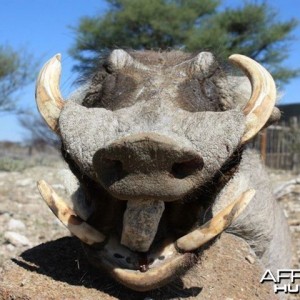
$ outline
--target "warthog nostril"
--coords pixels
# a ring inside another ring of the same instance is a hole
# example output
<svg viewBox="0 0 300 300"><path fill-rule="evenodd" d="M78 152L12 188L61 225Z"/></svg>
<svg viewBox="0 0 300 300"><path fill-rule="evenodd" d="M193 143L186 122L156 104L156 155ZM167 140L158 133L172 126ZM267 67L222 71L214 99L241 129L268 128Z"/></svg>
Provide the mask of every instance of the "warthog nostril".
<svg viewBox="0 0 300 300"><path fill-rule="evenodd" d="M122 178L126 175L126 173L123 167L123 163L119 160L116 160L107 158L103 158L101 162L101 169L103 170L104 174L104 176L108 179L107 182L109 181L114 182L121 179Z"/></svg>
<svg viewBox="0 0 300 300"><path fill-rule="evenodd" d="M174 177L179 179L183 179L202 169L204 165L203 159L200 157L198 157L187 161L175 163L173 164L171 173Z"/></svg>

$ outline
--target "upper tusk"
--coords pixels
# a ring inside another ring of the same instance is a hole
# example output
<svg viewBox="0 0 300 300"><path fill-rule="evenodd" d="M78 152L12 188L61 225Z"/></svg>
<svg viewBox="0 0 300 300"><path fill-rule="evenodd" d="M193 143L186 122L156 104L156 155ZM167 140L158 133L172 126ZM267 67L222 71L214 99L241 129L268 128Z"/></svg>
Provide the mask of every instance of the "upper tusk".
<svg viewBox="0 0 300 300"><path fill-rule="evenodd" d="M192 251L197 249L221 233L230 226L233 221L240 215L251 200L255 194L255 189L249 189L240 195L240 197L234 201L209 221L200 227L180 238L176 241L176 245L178 249L186 252L188 251Z"/></svg>
<svg viewBox="0 0 300 300"><path fill-rule="evenodd" d="M36 84L36 100L39 111L47 124L54 132L59 133L58 124L58 120L61 110L64 106L64 102L60 92L59 84L60 80L61 70L61 55L57 54L46 63L41 70L38 77Z"/></svg>
<svg viewBox="0 0 300 300"><path fill-rule="evenodd" d="M252 59L246 56L238 54L234 54L229 57L229 61L235 64L239 67L245 72L251 83L252 89L252 94L250 99L246 105L243 111L246 117L246 129L241 142L244 143L246 142L256 135L264 126L267 122L272 113L273 109L275 105L276 95L276 88L275 83L272 77L268 71L262 66L258 63Z"/></svg>
<svg viewBox="0 0 300 300"><path fill-rule="evenodd" d="M87 244L92 245L98 243L102 243L106 237L79 217L75 213L65 202L62 198L59 197L49 184L48 184L43 180L38 181L38 188L44 200L55 215L70 231L73 234L79 238L83 242Z"/></svg>

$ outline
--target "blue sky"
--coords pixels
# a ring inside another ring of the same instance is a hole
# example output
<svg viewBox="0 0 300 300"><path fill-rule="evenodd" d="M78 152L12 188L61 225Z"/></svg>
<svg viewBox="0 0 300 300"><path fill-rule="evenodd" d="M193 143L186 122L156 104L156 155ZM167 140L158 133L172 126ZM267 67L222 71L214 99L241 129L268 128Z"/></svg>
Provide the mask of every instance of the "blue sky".
<svg viewBox="0 0 300 300"><path fill-rule="evenodd" d="M30 53L40 62L39 68L44 62L57 53L62 53L62 63L63 69L61 81L61 88L63 95L69 94L72 89L72 84L77 75L71 72L74 61L67 52L73 43L75 36L71 28L77 24L80 17L98 15L105 12L107 5L105 1L97 0L0 0L0 44L6 44L11 46L16 49L25 49ZM0 140L21 141L24 135L24 130L19 126L17 118L11 115L0 115ZM268 2L279 12L280 20L287 20L293 17L300 18L300 2L297 0L273 0ZM299 90L300 88L300 78L296 78L289 84L284 87L282 104L300 102ZM290 57L284 64L291 67L300 67L300 27L293 32L296 39L291 45L290 50ZM34 82L18 92L20 103L23 107L29 107L34 111L36 110L34 96ZM241 4L242 0L224 0L224 6L236 6Z"/></svg>

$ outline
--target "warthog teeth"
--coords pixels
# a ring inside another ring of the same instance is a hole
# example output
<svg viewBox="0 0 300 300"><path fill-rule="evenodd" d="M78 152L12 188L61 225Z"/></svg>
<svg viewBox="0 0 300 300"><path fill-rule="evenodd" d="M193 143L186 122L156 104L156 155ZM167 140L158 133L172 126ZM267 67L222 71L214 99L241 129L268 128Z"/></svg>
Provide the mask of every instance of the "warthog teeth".
<svg viewBox="0 0 300 300"><path fill-rule="evenodd" d="M87 223L78 216L75 213L65 202L62 198L58 196L51 186L43 180L37 182L37 184L41 195L44 200L55 215L69 230L73 234L77 237L83 242L90 245L101 243L105 240L105 236Z"/></svg>
<svg viewBox="0 0 300 300"><path fill-rule="evenodd" d="M243 193L234 201L209 221L203 225L184 236L180 238L176 241L176 245L178 249L185 252L192 251L197 249L221 233L232 224L233 221L241 214L252 199L255 194L255 189L249 189Z"/></svg>

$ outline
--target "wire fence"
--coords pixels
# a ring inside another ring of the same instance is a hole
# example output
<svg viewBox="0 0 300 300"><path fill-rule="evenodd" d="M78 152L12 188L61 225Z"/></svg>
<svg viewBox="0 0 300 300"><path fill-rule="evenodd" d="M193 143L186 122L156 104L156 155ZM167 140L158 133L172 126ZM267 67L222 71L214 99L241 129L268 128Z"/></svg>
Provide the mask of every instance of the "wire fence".
<svg viewBox="0 0 300 300"><path fill-rule="evenodd" d="M284 124L271 126L264 130L259 133L250 146L260 151L262 158L267 166L274 169L290 170L295 171L300 171L300 128L298 127L297 122L292 125L288 125Z"/></svg>

